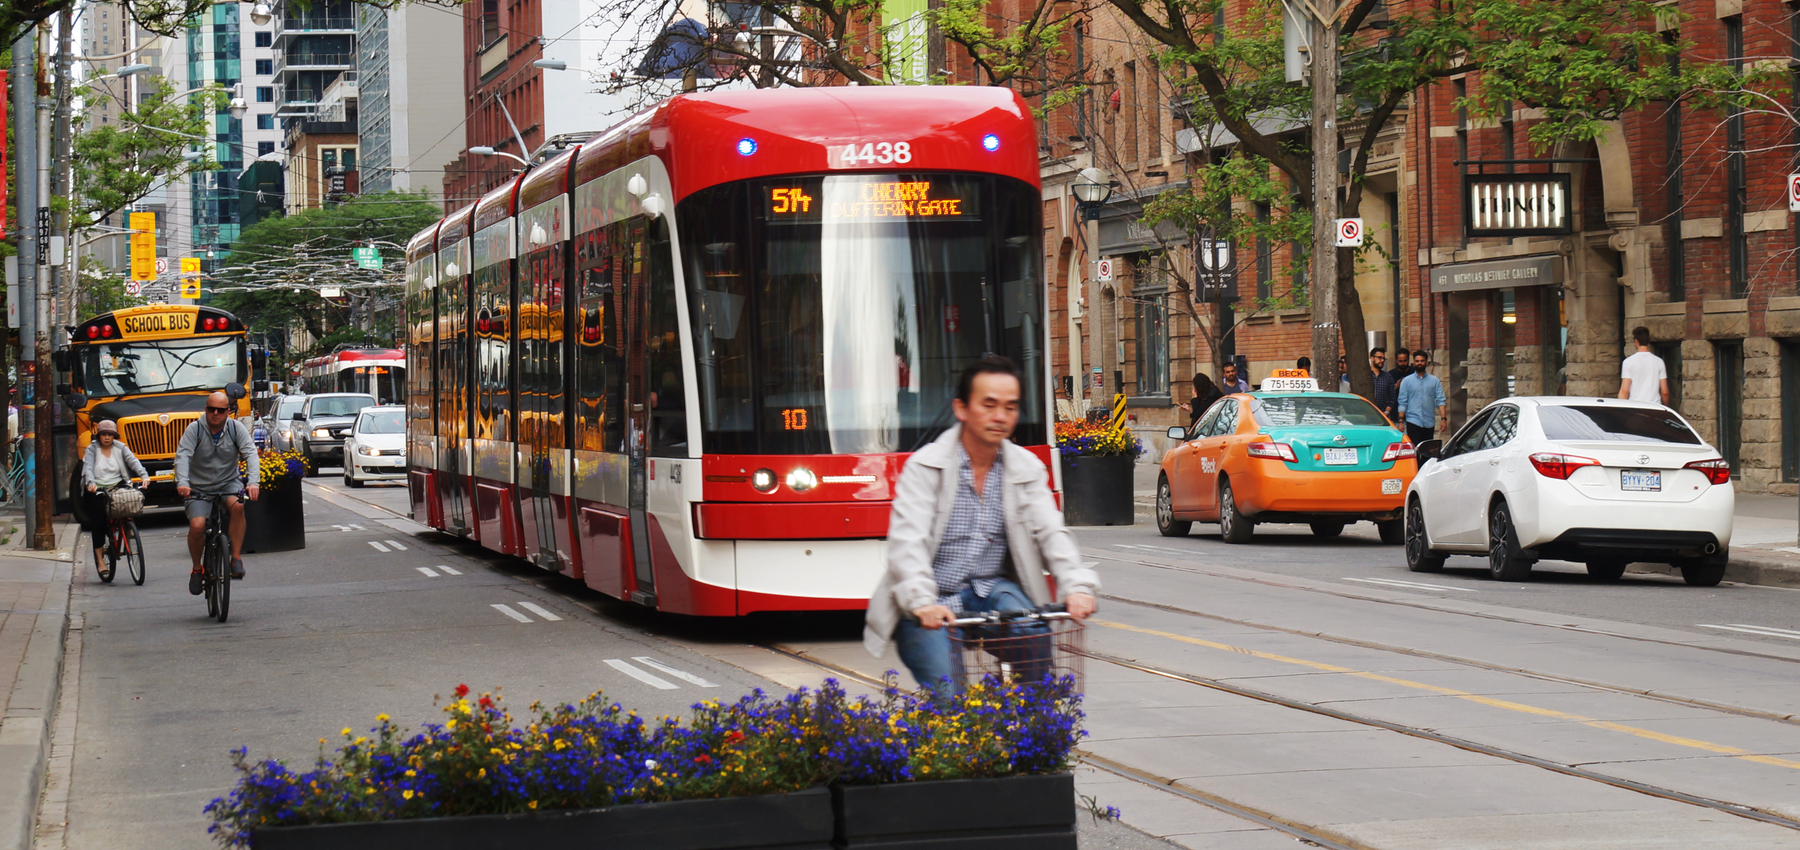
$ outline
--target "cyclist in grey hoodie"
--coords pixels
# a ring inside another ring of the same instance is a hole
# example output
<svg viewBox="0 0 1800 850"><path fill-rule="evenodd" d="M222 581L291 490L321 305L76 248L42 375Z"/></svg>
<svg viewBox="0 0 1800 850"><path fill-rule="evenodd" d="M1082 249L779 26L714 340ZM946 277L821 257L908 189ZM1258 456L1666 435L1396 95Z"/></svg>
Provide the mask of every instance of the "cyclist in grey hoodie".
<svg viewBox="0 0 1800 850"><path fill-rule="evenodd" d="M245 522L243 508L237 495L240 490L239 461L243 462L248 474L248 484L244 491L248 499L257 500L259 493L259 459L252 435L244 424L230 416L233 404L225 392L215 392L208 397L204 417L192 423L184 432L178 446L175 461L176 490L186 501L186 511L189 522L188 546L192 560L189 588L192 595L199 595L203 590L200 560L204 546L206 522L212 507L210 501L195 496L210 496L222 499L229 510L229 532L232 547L231 578L241 580L245 575L241 557Z"/></svg>

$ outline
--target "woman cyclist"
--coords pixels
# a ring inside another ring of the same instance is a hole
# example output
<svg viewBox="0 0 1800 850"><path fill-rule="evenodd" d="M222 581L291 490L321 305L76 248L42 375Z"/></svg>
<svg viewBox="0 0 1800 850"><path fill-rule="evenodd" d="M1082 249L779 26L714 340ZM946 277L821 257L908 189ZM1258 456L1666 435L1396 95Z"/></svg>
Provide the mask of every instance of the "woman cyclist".
<svg viewBox="0 0 1800 850"><path fill-rule="evenodd" d="M93 552L97 570L105 573L103 553L109 522L109 491L131 483L127 473L147 481L149 476L146 469L127 445L120 440L117 425L113 420L103 420L95 427L95 438L87 447L83 462L84 506L93 543Z"/></svg>

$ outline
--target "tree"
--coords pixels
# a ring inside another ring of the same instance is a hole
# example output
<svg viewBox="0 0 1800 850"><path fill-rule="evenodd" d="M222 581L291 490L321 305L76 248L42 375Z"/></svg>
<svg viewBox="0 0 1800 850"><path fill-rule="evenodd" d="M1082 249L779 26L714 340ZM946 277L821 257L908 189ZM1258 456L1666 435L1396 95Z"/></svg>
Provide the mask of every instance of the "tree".
<svg viewBox="0 0 1800 850"><path fill-rule="evenodd" d="M296 321L316 340L326 339L348 316L347 305L323 298L319 289L330 286L352 293L395 292L404 282L404 243L442 216L441 208L423 194L395 193L363 195L343 204L260 221L242 233L222 268L214 273L212 304L236 314L250 329L273 333ZM359 268L351 259L352 247L372 244L380 250L385 267L379 271Z"/></svg>
<svg viewBox="0 0 1800 850"><path fill-rule="evenodd" d="M193 173L216 169L209 129L214 115L229 99L221 87L195 93L180 103L170 83L160 76L149 78L136 108L123 111L119 122L82 130L73 138L75 199L73 205L73 227L80 228L122 210L159 187ZM107 96L89 88L85 97ZM188 148L198 147L198 155L191 159Z"/></svg>
<svg viewBox="0 0 1800 850"><path fill-rule="evenodd" d="M125 287L125 279L107 269L94 258L81 257L75 308L75 318L80 320L143 303L143 299L128 294Z"/></svg>
<svg viewBox="0 0 1800 850"><path fill-rule="evenodd" d="M1473 93L1461 104L1478 117L1494 117L1524 105L1543 115L1529 126L1529 139L1538 149L1599 138L1619 116L1654 101L1693 96L1704 89L1732 91L1742 86L1721 83L1719 66L1692 65L1673 71L1664 60L1683 45L1664 38L1655 25L1680 15L1676 8L1649 0L1445 0L1402 4L1399 0L1347 0L1336 22L1344 50L1335 129L1350 152L1348 183L1340 198L1340 216L1358 216L1369 159L1379 136L1408 96L1452 75L1473 74ZM1280 0L1255 0L1243 20L1225 21L1222 0L1105 0L1159 47L1158 61L1186 96L1190 122L1197 128L1218 127L1236 138L1231 156L1201 166L1195 185L1210 185L1207 169L1227 167L1239 157L1266 164L1284 176L1293 196L1309 198L1313 190L1310 146L1303 134L1310 108L1310 91L1285 81ZM1338 249L1338 317L1349 362L1365 362L1367 345L1360 302L1354 286L1356 249ZM1160 210L1170 220L1187 226L1201 220L1173 201ZM1354 391L1373 393L1368 370L1349 370ZM1376 26L1364 26L1379 8L1405 10Z"/></svg>

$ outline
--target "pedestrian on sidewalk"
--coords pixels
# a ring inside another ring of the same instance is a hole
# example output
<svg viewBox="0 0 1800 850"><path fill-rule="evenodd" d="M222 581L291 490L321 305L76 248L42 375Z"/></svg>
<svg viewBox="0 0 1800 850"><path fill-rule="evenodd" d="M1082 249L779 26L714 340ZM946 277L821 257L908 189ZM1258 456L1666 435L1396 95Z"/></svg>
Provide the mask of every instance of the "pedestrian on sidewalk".
<svg viewBox="0 0 1800 850"><path fill-rule="evenodd" d="M1194 398L1177 406L1189 414L1188 428L1190 432L1202 414L1224 395L1204 373L1197 372L1193 377Z"/></svg>
<svg viewBox="0 0 1800 850"><path fill-rule="evenodd" d="M1347 361L1347 356L1341 356L1338 365L1338 373L1340 377L1339 384L1339 392L1344 393L1351 393L1351 385Z"/></svg>
<svg viewBox="0 0 1800 850"><path fill-rule="evenodd" d="M1386 357L1385 347L1377 346L1371 349L1369 363L1371 369L1373 390L1370 401L1386 416L1391 420L1396 420L1396 379L1385 369Z"/></svg>
<svg viewBox="0 0 1800 850"><path fill-rule="evenodd" d="M131 484L128 474L147 482L150 475L126 443L120 440L117 423L107 418L95 426L94 437L83 455L82 479L85 489L83 505L97 569L102 569L101 557L109 521L110 489Z"/></svg>
<svg viewBox="0 0 1800 850"><path fill-rule="evenodd" d="M1235 362L1227 361L1221 366L1221 391L1226 394L1249 392L1249 387L1247 382L1241 375Z"/></svg>
<svg viewBox="0 0 1800 850"><path fill-rule="evenodd" d="M1296 362L1296 368L1306 376L1310 376L1310 370L1312 362L1309 356L1300 356Z"/></svg>
<svg viewBox="0 0 1800 850"><path fill-rule="evenodd" d="M1401 381L1412 373L1412 364L1409 350L1403 347L1397 347L1394 354L1394 367L1389 373L1396 391Z"/></svg>
<svg viewBox="0 0 1800 850"><path fill-rule="evenodd" d="M1647 327L1639 326L1632 330L1636 352L1625 359L1621 368L1622 383L1617 395L1619 399L1667 405L1670 398L1666 366L1662 359L1652 352L1650 333Z"/></svg>
<svg viewBox="0 0 1800 850"><path fill-rule="evenodd" d="M950 691L960 689L959 661L945 626L959 615L1036 607L1054 601L1043 573L1050 571L1071 616L1084 619L1094 611L1098 577L1082 564L1073 534L1065 527L1042 461L1008 439L1018 421L1022 384L1015 365L1005 357L989 355L962 371L952 409L959 422L906 461L893 498L888 533L887 568L866 610L864 646L878 658L892 639L902 661L922 687L937 688L948 678Z"/></svg>
<svg viewBox="0 0 1800 850"><path fill-rule="evenodd" d="M1424 349L1412 352L1413 374L1404 379L1398 388L1397 403L1409 441L1415 446L1433 438L1437 424L1445 418L1447 399L1440 380L1429 372L1430 353Z"/></svg>

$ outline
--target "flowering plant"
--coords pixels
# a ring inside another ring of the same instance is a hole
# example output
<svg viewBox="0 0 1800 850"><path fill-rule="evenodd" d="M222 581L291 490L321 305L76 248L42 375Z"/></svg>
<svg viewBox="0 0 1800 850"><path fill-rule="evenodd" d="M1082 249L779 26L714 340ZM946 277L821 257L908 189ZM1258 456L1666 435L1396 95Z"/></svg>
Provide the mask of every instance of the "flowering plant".
<svg viewBox="0 0 1800 850"><path fill-rule="evenodd" d="M311 474L312 469L308 460L297 450L290 449L281 451L260 451L258 455L260 475L259 484L262 491L271 492L286 486L289 481L297 482ZM247 478L248 473L244 464L240 461L240 476Z"/></svg>
<svg viewBox="0 0 1800 850"><path fill-rule="evenodd" d="M579 703L546 709L534 702L535 719L519 728L493 692L471 699L464 684L442 708L446 718L407 735L383 713L368 736L342 730L346 742L328 759L320 738L320 755L311 770L296 770L277 760L252 761L243 746L231 752L241 778L232 792L207 804L212 833L225 846L248 847L257 828L394 819L511 813L789 792L831 783L864 784L1057 772L1066 769L1084 717L1073 678L1008 683L992 676L953 696L900 691L892 674L879 698L850 698L835 680L779 698L758 690L732 703L697 703L687 721L666 716L650 722L595 693Z"/></svg>
<svg viewBox="0 0 1800 850"><path fill-rule="evenodd" d="M1142 444L1135 435L1123 428L1114 428L1105 423L1095 423L1084 421L1066 420L1055 423L1055 441L1058 451L1067 456L1135 456L1143 452Z"/></svg>

